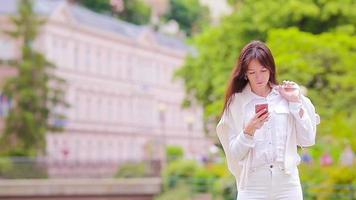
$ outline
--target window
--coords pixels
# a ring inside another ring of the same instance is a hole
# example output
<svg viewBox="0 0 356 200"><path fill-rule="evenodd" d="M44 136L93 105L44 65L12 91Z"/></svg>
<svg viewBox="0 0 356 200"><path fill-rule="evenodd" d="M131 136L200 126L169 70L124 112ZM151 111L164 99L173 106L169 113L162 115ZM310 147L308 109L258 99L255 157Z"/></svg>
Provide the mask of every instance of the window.
<svg viewBox="0 0 356 200"><path fill-rule="evenodd" d="M85 59L84 65L84 69L87 69L84 71L88 71L91 66L91 57L90 44L87 44L85 48L85 53L84 58L85 56L84 60Z"/></svg>
<svg viewBox="0 0 356 200"><path fill-rule="evenodd" d="M79 64L78 60L79 54L78 45L75 43L73 43L73 56L72 54L73 58L73 68L75 69L79 69Z"/></svg>
<svg viewBox="0 0 356 200"><path fill-rule="evenodd" d="M85 105L85 112L83 117L85 117L85 120L89 120L91 117L92 112L91 111L91 100L90 95L87 95Z"/></svg>
<svg viewBox="0 0 356 200"><path fill-rule="evenodd" d="M98 46L98 49L96 50L95 63L94 71L92 71L96 74L98 74L102 75L103 73L102 69L104 68L100 65L101 63L101 59L102 55L100 50Z"/></svg>

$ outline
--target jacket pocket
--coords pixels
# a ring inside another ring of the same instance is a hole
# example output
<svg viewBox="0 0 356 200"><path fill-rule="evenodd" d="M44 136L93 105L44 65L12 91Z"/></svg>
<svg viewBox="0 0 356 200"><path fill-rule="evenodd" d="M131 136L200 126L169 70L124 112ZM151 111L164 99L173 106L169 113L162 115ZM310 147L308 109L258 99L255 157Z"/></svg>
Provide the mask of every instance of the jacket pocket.
<svg viewBox="0 0 356 200"><path fill-rule="evenodd" d="M285 139L287 133L288 119L290 112L288 107L284 105L277 105L274 109L275 124L275 128L277 132L277 133L281 139Z"/></svg>

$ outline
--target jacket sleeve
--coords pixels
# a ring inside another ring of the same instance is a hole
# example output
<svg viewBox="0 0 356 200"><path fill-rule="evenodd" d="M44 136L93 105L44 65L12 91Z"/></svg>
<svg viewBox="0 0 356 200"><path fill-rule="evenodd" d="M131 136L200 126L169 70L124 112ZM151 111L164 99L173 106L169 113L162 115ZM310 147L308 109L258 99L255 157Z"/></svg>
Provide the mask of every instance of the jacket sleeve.
<svg viewBox="0 0 356 200"><path fill-rule="evenodd" d="M301 146L302 147L306 147L311 146L315 144L316 130L316 126L320 123L320 119L319 115L315 112L315 109L310 99L302 95L301 96L301 102L295 103L297 102L290 102L289 105L290 110L295 119L296 123L296 129L297 145ZM302 117L300 117L299 112L301 108L303 111L303 113Z"/></svg>
<svg viewBox="0 0 356 200"><path fill-rule="evenodd" d="M246 156L251 148L255 145L253 139L243 134L243 124L242 111L236 106L235 102L232 102L229 109L225 110L216 128L217 134L220 141L223 147L227 161L229 170L235 175L236 169L238 166L239 161L243 160ZM238 112L242 112L235 115L232 113L232 109L234 109Z"/></svg>

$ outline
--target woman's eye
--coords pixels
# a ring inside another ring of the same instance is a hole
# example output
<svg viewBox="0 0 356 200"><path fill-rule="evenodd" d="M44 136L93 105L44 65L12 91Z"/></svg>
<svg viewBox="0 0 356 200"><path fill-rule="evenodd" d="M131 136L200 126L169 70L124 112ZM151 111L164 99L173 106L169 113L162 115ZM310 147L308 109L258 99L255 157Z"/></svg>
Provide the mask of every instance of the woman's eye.
<svg viewBox="0 0 356 200"><path fill-rule="evenodd" d="M250 75L256 73L254 72L249 72Z"/></svg>

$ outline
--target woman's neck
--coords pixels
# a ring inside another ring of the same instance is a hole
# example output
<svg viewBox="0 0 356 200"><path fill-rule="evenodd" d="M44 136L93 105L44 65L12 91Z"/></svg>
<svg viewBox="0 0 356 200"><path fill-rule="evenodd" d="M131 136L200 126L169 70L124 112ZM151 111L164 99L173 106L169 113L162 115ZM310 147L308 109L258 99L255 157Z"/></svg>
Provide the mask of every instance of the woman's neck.
<svg viewBox="0 0 356 200"><path fill-rule="evenodd" d="M254 93L258 95L258 96L267 97L271 90L271 87L268 85L267 85L263 88L252 88L251 86L251 89Z"/></svg>

